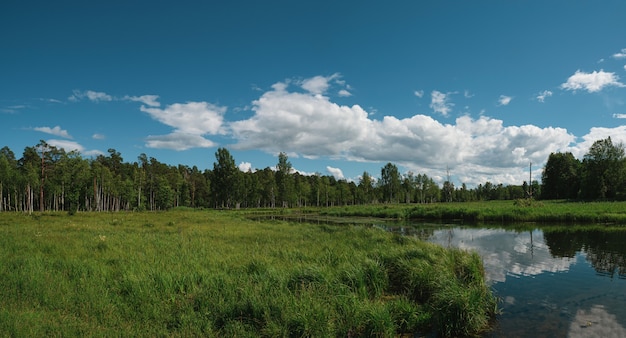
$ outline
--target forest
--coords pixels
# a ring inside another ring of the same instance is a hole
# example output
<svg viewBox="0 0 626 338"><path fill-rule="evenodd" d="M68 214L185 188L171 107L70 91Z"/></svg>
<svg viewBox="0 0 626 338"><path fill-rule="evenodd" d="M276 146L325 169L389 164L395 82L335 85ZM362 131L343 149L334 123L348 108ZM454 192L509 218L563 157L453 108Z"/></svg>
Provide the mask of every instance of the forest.
<svg viewBox="0 0 626 338"><path fill-rule="evenodd" d="M100 155L94 158L84 158L78 151L67 152L41 140L37 145L25 148L21 158L17 158L14 152L6 146L0 149L0 211L65 211L72 213L79 211L165 210L175 207L206 208L261 208L350 205L378 203L423 203L521 199L530 197L548 199L623 199L626 194L626 179L623 144L614 144L609 138L595 142L581 162L570 153L551 153L543 170L541 186L535 179L530 185L525 181L520 185L506 185L487 182L470 189L464 184L457 188L448 178L441 186L425 174L400 173L396 164L388 163L382 167L379 179L364 171L358 182L338 179L330 175L302 175L294 170L285 153L279 153L276 166L242 173L236 165L234 159L226 148L217 148L212 169L202 170L184 165L169 165L142 154L133 162L125 162L121 154L114 149L108 149L108 156Z"/></svg>

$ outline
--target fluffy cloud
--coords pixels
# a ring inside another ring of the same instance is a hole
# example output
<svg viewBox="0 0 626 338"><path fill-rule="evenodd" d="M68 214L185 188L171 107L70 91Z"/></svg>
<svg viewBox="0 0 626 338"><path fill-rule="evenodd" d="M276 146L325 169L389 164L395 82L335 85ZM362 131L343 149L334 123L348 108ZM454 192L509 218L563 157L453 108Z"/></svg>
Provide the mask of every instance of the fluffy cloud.
<svg viewBox="0 0 626 338"><path fill-rule="evenodd" d="M247 172L252 170L252 166L250 162L241 162L238 166L239 170L243 172Z"/></svg>
<svg viewBox="0 0 626 338"><path fill-rule="evenodd" d="M349 92L349 91L345 89L341 89L340 91L339 89L338 95L342 97L349 97L353 95Z"/></svg>
<svg viewBox="0 0 626 338"><path fill-rule="evenodd" d="M619 77L612 72L605 72L602 70L589 73L581 72L579 69L575 74L569 77L567 81L560 85L562 89L575 91L580 89L588 91L590 93L597 92L608 86L624 87L625 85L619 81Z"/></svg>
<svg viewBox="0 0 626 338"><path fill-rule="evenodd" d="M33 128L34 130L60 137L71 139L72 137L66 130L62 130L60 126L56 126L52 128L48 127L37 127Z"/></svg>
<svg viewBox="0 0 626 338"><path fill-rule="evenodd" d="M124 99L125 100L144 103L142 104L152 107L160 107L160 103L156 100L160 99L158 95L143 95L141 96L125 96Z"/></svg>
<svg viewBox="0 0 626 338"><path fill-rule="evenodd" d="M611 137L613 143L615 144L619 143L626 144L626 125L622 125L614 128L596 127L591 128L589 132L585 135L580 138L583 140L570 147L565 151L570 151L576 157L580 159L586 154L595 141Z"/></svg>
<svg viewBox="0 0 626 338"><path fill-rule="evenodd" d="M146 140L146 146L153 148L163 148L179 150L184 150L196 147L211 147L215 145L212 141L205 139L202 135L212 134L210 135L224 134L223 123L223 115L226 111L226 107L221 107L205 102L191 102L183 104L178 103L170 105L163 109L151 107L141 106L140 110L148 114L154 119L164 124L174 128L173 134L158 136L149 136Z"/></svg>
<svg viewBox="0 0 626 338"><path fill-rule="evenodd" d="M449 113L454 105L453 103L449 102L449 97L450 93L443 93L436 90L431 92L431 102L430 107L434 112L442 114L444 116L448 116Z"/></svg>
<svg viewBox="0 0 626 338"><path fill-rule="evenodd" d="M544 91L538 94L536 98L538 101L543 103L547 97L549 97L553 95L553 93L552 92L548 90L544 90Z"/></svg>
<svg viewBox="0 0 626 338"><path fill-rule="evenodd" d="M422 90L417 90L419 91L414 91L414 95L418 97L418 98L422 98L424 95L424 91Z"/></svg>
<svg viewBox="0 0 626 338"><path fill-rule="evenodd" d="M64 149L67 152L73 151L77 151L82 153L84 151L84 147L78 143L73 141L65 140L49 139L51 140L45 141L50 145L56 147L60 149Z"/></svg>
<svg viewBox="0 0 626 338"><path fill-rule="evenodd" d="M505 106L509 104L513 98L513 97L502 95L501 94L498 100L498 104L501 106Z"/></svg>
<svg viewBox="0 0 626 338"><path fill-rule="evenodd" d="M155 108L150 108L143 106L139 109L148 114L157 121L172 127L181 132L198 135L209 134L218 134L223 133L222 127L223 119L223 115L226 111L226 107L221 107L205 102L189 102L182 104L178 103L167 106L165 109Z"/></svg>
<svg viewBox="0 0 626 338"><path fill-rule="evenodd" d="M252 109L255 113L250 119L233 122L230 126L234 136L238 141L235 147L242 149L261 149L271 153L276 153L281 151L298 153L305 156L338 156L354 142L363 141L366 136L365 132L371 128L367 125L372 122L367 118L367 112L357 105L351 107L338 105L332 102L326 97L316 94L288 92L286 83L278 83L273 86L273 90L264 93L259 99L254 101Z"/></svg>
<svg viewBox="0 0 626 338"><path fill-rule="evenodd" d="M303 80L301 83L301 87L312 94L316 94L320 95L326 93L326 92L330 86L330 81L340 79L340 73L336 73L330 76L317 76L307 79Z"/></svg>
<svg viewBox="0 0 626 338"><path fill-rule="evenodd" d="M74 90L72 95L67 99L74 102L80 101L85 98L93 102L106 101L112 101L115 99L111 96L103 92L98 92L90 90L84 91Z"/></svg>
<svg viewBox="0 0 626 338"><path fill-rule="evenodd" d="M283 151L304 156L339 158L359 161L384 162L391 161L415 172L425 173L433 177L444 175L446 166L450 166L453 175L462 178L465 183L482 183L486 181L517 184L527 178L528 163L542 164L551 152L568 150L575 137L562 128L541 128L533 125L517 126L504 126L503 121L486 117L476 119L466 116L458 117L453 124L444 124L429 116L419 114L408 118L385 116L381 120L370 119L371 115L359 106L345 106L334 103L327 97L314 94L290 91L287 83L279 83L253 103L254 115L248 119L230 123L233 136L237 141L233 147L237 149L260 149L272 154Z"/></svg>
<svg viewBox="0 0 626 338"><path fill-rule="evenodd" d="M90 90L84 91L74 90L72 95L67 99L73 102L77 102L84 99L88 99L90 101L95 102L106 101L104 102L117 101L128 101L139 102L145 105L152 107L159 107L160 103L158 102L159 96L157 95L153 95L131 96L127 95L123 97L116 97L103 92L98 92Z"/></svg>
<svg viewBox="0 0 626 338"><path fill-rule="evenodd" d="M84 155L91 156L103 155L102 151L94 150L87 150L80 144L74 141L66 140L51 139L46 141L48 144L57 148L65 150L67 152L76 151Z"/></svg>
<svg viewBox="0 0 626 338"><path fill-rule="evenodd" d="M327 165L326 169L328 173L329 173L337 179L339 180L345 178L343 173L341 169L328 166Z"/></svg>
<svg viewBox="0 0 626 338"><path fill-rule="evenodd" d="M200 135L187 133L176 131L167 135L161 135L155 136L151 135L146 138L146 147L150 148L169 149L180 151L187 150L193 148L205 148L214 147L216 144L211 141L206 139Z"/></svg>
<svg viewBox="0 0 626 338"><path fill-rule="evenodd" d="M620 52L613 54L613 56L612 57L616 59L622 59L626 58L626 48L622 48Z"/></svg>

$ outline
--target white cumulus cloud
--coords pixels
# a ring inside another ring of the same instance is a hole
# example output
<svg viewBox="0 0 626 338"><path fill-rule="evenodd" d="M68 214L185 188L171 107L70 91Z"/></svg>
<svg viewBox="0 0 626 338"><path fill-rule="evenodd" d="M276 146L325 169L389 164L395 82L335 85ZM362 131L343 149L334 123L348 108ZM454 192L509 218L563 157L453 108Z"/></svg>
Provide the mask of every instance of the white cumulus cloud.
<svg viewBox="0 0 626 338"><path fill-rule="evenodd" d="M330 81L340 79L340 73L336 73L329 76L317 76L303 80L301 83L301 87L312 94L316 94L320 95L326 93L326 92L330 86Z"/></svg>
<svg viewBox="0 0 626 338"><path fill-rule="evenodd" d="M200 135L187 133L178 131L172 133L167 135L149 135L146 139L146 147L150 148L169 149L180 151L187 150L193 148L205 148L214 147L216 144Z"/></svg>
<svg viewBox="0 0 626 338"><path fill-rule="evenodd" d="M330 98L314 94L291 91L287 83L277 83L252 104L253 117L229 124L235 141L234 149L258 149L274 154L282 151L306 157L320 157L382 163L389 162L396 163L414 172L425 173L432 177L444 177L446 166L450 166L453 174L469 184L476 184L490 181L494 183L519 184L528 177L528 163L537 164L539 169L551 152L567 150L575 140L575 136L560 128L541 128L533 125L515 126L504 126L503 121L483 116L477 119L466 116L459 117L452 124L444 124L429 116L419 114L405 118L385 116L378 120L358 105L346 106L332 102Z"/></svg>
<svg viewBox="0 0 626 338"><path fill-rule="evenodd" d="M205 102L189 102L184 104L178 103L170 105L163 109L152 107L141 106L140 110L148 114L154 119L175 129L171 134L158 136L150 135L146 140L146 146L153 148L164 148L178 150L184 150L197 147L211 147L216 144L202 136L207 135L226 134L223 125L223 115L227 108L215 105Z"/></svg>
<svg viewBox="0 0 626 338"><path fill-rule="evenodd" d="M430 107L434 112L442 114L443 116L447 116L451 111L454 104L449 101L449 97L450 93L443 93L435 90L431 92L431 102Z"/></svg>
<svg viewBox="0 0 626 338"><path fill-rule="evenodd" d="M498 104L501 106L505 106L509 104L513 98L514 97L504 95L500 95L499 99L498 100Z"/></svg>
<svg viewBox="0 0 626 338"><path fill-rule="evenodd" d="M125 96L124 99L125 100L144 103L142 104L152 107L160 107L160 103L156 100L160 99L158 95L143 95L141 96Z"/></svg>
<svg viewBox="0 0 626 338"><path fill-rule="evenodd" d="M609 86L624 87L625 85L619 81L619 77L613 72L605 72L602 70L589 73L581 72L579 69L574 75L570 76L565 83L561 84L561 88L565 90L570 90L574 91L579 90L585 90L591 93L600 91L604 88Z"/></svg>
<svg viewBox="0 0 626 338"><path fill-rule="evenodd" d="M87 150L80 144L74 141L66 140L51 139L46 141L50 145L56 147L56 148L65 150L67 152L76 151L83 155L90 156L94 156L103 155L104 153L98 150Z"/></svg>
<svg viewBox="0 0 626 338"><path fill-rule="evenodd" d="M338 95L342 97L349 97L353 95L349 92L349 91L345 89L341 89L340 91L339 89Z"/></svg>
<svg viewBox="0 0 626 338"><path fill-rule="evenodd" d="M329 166L326 167L327 172L331 174L333 176L338 180L343 179L345 178L343 173L341 169L340 168L336 168Z"/></svg>
<svg viewBox="0 0 626 338"><path fill-rule="evenodd" d="M283 151L288 152L295 152L307 156L325 155L330 156L341 154L353 142L361 140L365 137L364 132L369 129L367 125L370 121L367 117L367 112L357 105L351 107L338 105L332 102L326 97L309 93L288 92L286 83L278 83L273 86L273 90L264 93L259 99L254 101L252 109L255 113L250 119L232 122L230 126L234 136L239 141L235 147L245 149L261 149L271 153Z"/></svg>
<svg viewBox="0 0 626 338"><path fill-rule="evenodd" d="M543 103L547 97L549 97L553 95L553 93L552 92L548 90L544 90L538 94L536 98L538 101Z"/></svg>
<svg viewBox="0 0 626 338"><path fill-rule="evenodd" d="M592 127L589 132L585 135L581 137L582 141L578 142L567 149L569 151L576 157L580 159L586 154L595 141L611 137L613 143L616 144L621 143L626 144L626 125L616 127L612 128L600 127Z"/></svg>
<svg viewBox="0 0 626 338"><path fill-rule="evenodd" d="M626 48L622 48L620 52L613 54L612 57L616 59L622 59L626 58Z"/></svg>
<svg viewBox="0 0 626 338"><path fill-rule="evenodd" d="M60 137L71 139L73 137L66 131L68 130L62 130L60 126L56 126L52 128L48 127L37 127L33 128L34 130Z"/></svg>
<svg viewBox="0 0 626 338"><path fill-rule="evenodd" d="M241 162L238 166L238 167L240 171L245 172L252 171L252 164L249 162Z"/></svg>

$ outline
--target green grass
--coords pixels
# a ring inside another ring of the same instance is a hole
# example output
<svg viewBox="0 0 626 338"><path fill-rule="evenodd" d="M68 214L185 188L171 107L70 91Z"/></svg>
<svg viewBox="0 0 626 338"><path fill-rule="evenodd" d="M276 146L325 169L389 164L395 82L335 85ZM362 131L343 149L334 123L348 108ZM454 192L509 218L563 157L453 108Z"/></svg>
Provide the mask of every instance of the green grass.
<svg viewBox="0 0 626 338"><path fill-rule="evenodd" d="M226 336L248 337L393 336L398 334L435 331L445 335L473 335L487 329L496 311L497 302L485 283L482 264L477 254L447 249L366 227L295 224L283 221L257 222L245 219L243 213L232 212L179 210L159 213L78 213L73 216L50 213L29 215L12 213L0 213L0 332L9 336Z"/></svg>
<svg viewBox="0 0 626 338"><path fill-rule="evenodd" d="M516 201L500 201L420 204L380 204L357 206L336 207L317 210L322 215L344 217L374 217L398 219L444 220L448 221L453 220L468 222L497 222L502 223L525 222L552 223L610 223L622 225L626 225L626 202L575 202L553 201L533 201L520 200Z"/></svg>

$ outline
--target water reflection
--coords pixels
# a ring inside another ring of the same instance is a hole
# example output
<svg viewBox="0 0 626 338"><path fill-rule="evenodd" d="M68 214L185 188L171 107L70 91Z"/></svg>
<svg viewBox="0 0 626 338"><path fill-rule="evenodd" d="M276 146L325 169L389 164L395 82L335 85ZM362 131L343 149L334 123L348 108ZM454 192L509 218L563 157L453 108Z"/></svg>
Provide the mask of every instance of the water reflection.
<svg viewBox="0 0 626 338"><path fill-rule="evenodd" d="M498 319L497 329L486 336L495 337L553 336L558 337L626 337L626 231L608 231L600 229L545 228L528 231L518 231L507 228L470 228L457 226L419 227L400 227L393 230L447 247L456 247L478 252L484 261L487 277L495 291L502 300L503 313Z"/></svg>
<svg viewBox="0 0 626 338"><path fill-rule="evenodd" d="M621 231L589 230L582 230L574 231L559 228L553 229L544 229L545 240L549 247L552 255L556 257L572 257L578 252L586 252L588 261L592 264L598 274L604 275L612 278L616 276L623 279L626 278L626 244L626 232Z"/></svg>
<svg viewBox="0 0 626 338"><path fill-rule="evenodd" d="M412 233L412 235L424 240L448 247L455 247L478 252L483 259L488 280L492 282L504 282L509 278L516 278L535 275L545 272L560 272L569 270L570 266L576 263L572 257L554 257L544 239L543 232L539 230L519 232L498 228L493 229L487 228L469 228L453 227L455 228L434 229ZM408 233L407 227L402 232Z"/></svg>
<svg viewBox="0 0 626 338"><path fill-rule="evenodd" d="M527 230L515 230L511 228L483 227L465 227L454 225L403 224L393 225L386 223L380 227L448 247L455 247L478 252L484 261L487 278L496 294L502 299L501 308L503 312L497 319L497 327L485 337L626 337L626 229L612 230L600 227L575 228L569 227L550 227ZM336 223L332 221L316 219L314 223ZM299 221L310 222L312 220L303 219Z"/></svg>

